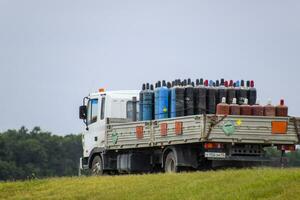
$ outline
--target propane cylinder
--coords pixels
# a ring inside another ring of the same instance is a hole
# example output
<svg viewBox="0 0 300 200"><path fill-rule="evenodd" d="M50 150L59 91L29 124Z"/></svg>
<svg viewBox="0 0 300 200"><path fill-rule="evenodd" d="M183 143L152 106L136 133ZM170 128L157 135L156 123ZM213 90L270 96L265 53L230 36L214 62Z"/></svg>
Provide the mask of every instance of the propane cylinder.
<svg viewBox="0 0 300 200"><path fill-rule="evenodd" d="M225 86L225 82L223 78L221 80L221 83L219 87L218 88L218 95L217 99L218 99L217 103L221 103L224 96L225 99L227 99L227 88Z"/></svg>
<svg viewBox="0 0 300 200"><path fill-rule="evenodd" d="M213 86L214 84L212 80L209 83L209 87L207 89L207 99L206 103L207 101L206 107L207 105L207 113L210 114L215 114L216 112L216 105L217 91L215 87Z"/></svg>
<svg viewBox="0 0 300 200"><path fill-rule="evenodd" d="M191 82L191 79L188 79L188 82L186 87L185 88L185 105L184 103L185 111L185 116L192 115L194 115L194 89Z"/></svg>
<svg viewBox="0 0 300 200"><path fill-rule="evenodd" d="M266 116L275 117L276 115L276 110L275 106L272 105L271 100L268 100L268 104L264 106L264 116Z"/></svg>
<svg viewBox="0 0 300 200"><path fill-rule="evenodd" d="M154 95L155 101L154 100L155 104L154 102L155 112L155 119L159 119L159 95L160 95L159 91L161 86L161 82L159 80L157 83L157 86L154 91Z"/></svg>
<svg viewBox="0 0 300 200"><path fill-rule="evenodd" d="M264 107L260 105L259 101L257 101L256 104L255 104L251 106L252 108L252 115L255 116L264 116Z"/></svg>
<svg viewBox="0 0 300 200"><path fill-rule="evenodd" d="M139 120L142 121L143 121L143 94L146 88L146 86L144 83L142 86L142 89L139 94Z"/></svg>
<svg viewBox="0 0 300 200"><path fill-rule="evenodd" d="M240 115L240 105L237 104L237 100L238 99L234 98L233 97L232 104L229 105L230 111L230 115Z"/></svg>
<svg viewBox="0 0 300 200"><path fill-rule="evenodd" d="M143 94L143 107L142 111L143 115L143 121L150 120L152 120L153 116L153 102L154 96L154 92L150 87L148 82L146 85L146 89Z"/></svg>
<svg viewBox="0 0 300 200"><path fill-rule="evenodd" d="M246 98L244 98L244 104L240 106L241 114L242 115L250 115L248 116L252 115L252 110L251 106L248 105L248 99Z"/></svg>
<svg viewBox="0 0 300 200"><path fill-rule="evenodd" d="M168 118L169 104L169 89L167 87L165 80L163 80L162 85L163 86L159 88L158 103L158 119L163 119Z"/></svg>
<svg viewBox="0 0 300 200"><path fill-rule="evenodd" d="M233 98L236 98L236 91L234 87L233 80L230 80L229 85L227 89L227 102L229 105L233 103Z"/></svg>
<svg viewBox="0 0 300 200"><path fill-rule="evenodd" d="M226 98L224 97L223 96L221 103L220 102L217 106L217 109L216 114L219 115L229 115L230 111L230 107L229 106L226 102Z"/></svg>
<svg viewBox="0 0 300 200"><path fill-rule="evenodd" d="M201 77L200 82L197 78L196 83L196 88L195 86L194 91L195 109L195 113L196 115L201 114L205 114L206 112L206 103L207 89L204 85L203 79Z"/></svg>
<svg viewBox="0 0 300 200"><path fill-rule="evenodd" d="M250 82L250 86L248 92L249 105L254 105L256 103L257 97L257 91L255 87L254 82L252 79Z"/></svg>
<svg viewBox="0 0 300 200"><path fill-rule="evenodd" d="M244 105L244 99L248 98L248 90L245 86L245 84L244 80L241 80L241 86L239 92L239 102L237 102L241 105Z"/></svg>
<svg viewBox="0 0 300 200"><path fill-rule="evenodd" d="M180 82L180 80L176 80L175 82L175 86L171 89L171 118L178 117L184 116L184 94L185 90L184 89L181 85Z"/></svg>
<svg viewBox="0 0 300 200"><path fill-rule="evenodd" d="M285 104L283 99L280 100L280 105L276 106L276 116L283 117L287 117L288 115L288 108Z"/></svg>

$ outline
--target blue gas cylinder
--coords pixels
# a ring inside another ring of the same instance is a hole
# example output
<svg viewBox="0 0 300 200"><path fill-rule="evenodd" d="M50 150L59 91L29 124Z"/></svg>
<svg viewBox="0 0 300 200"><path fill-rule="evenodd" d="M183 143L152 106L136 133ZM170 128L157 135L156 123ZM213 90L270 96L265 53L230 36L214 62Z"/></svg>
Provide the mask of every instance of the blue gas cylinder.
<svg viewBox="0 0 300 200"><path fill-rule="evenodd" d="M150 89L149 83L146 84L146 89L143 94L143 119L144 121L148 120L152 120L153 116L153 102L154 96L153 85Z"/></svg>
<svg viewBox="0 0 300 200"><path fill-rule="evenodd" d="M159 93L161 85L161 83L159 80L156 85L156 87L154 91L154 119L159 119L159 97L160 93Z"/></svg>
<svg viewBox="0 0 300 200"><path fill-rule="evenodd" d="M163 119L168 118L169 114L168 115L169 109L169 90L166 85L166 83L167 82L163 81L162 85L163 86L158 89L158 119Z"/></svg>
<svg viewBox="0 0 300 200"><path fill-rule="evenodd" d="M139 94L139 121L143 121L143 96L146 86L144 83L142 86L142 89Z"/></svg>

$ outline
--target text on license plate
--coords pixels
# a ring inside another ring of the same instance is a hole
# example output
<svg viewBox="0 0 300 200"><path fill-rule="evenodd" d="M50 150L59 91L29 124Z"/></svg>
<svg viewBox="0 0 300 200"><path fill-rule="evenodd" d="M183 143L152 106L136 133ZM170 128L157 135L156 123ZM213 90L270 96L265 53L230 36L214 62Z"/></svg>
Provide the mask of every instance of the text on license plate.
<svg viewBox="0 0 300 200"><path fill-rule="evenodd" d="M205 157L208 158L225 158L226 157L226 153L212 152L205 152Z"/></svg>

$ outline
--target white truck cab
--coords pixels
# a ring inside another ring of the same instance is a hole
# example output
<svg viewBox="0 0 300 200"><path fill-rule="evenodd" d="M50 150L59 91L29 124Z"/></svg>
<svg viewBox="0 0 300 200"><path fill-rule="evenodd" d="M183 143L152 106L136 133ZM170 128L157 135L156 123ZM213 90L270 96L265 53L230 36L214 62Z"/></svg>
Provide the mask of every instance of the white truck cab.
<svg viewBox="0 0 300 200"><path fill-rule="evenodd" d="M105 134L107 118L118 118L131 120L133 113L133 100L134 96L138 102L139 90L110 91L105 92L102 90L96 93L92 93L87 97L84 98L84 106L81 106L81 118L84 120L86 127L82 137L83 151L83 156L88 157L93 149L97 147L100 148L105 148ZM138 120L138 106L136 106L137 109L136 116ZM86 116L83 115L86 114Z"/></svg>

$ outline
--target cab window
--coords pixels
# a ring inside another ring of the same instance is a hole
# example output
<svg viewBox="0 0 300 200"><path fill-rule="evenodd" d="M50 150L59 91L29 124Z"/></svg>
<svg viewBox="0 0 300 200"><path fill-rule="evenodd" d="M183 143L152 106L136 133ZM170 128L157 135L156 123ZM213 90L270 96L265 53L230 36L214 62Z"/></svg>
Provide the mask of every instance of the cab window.
<svg viewBox="0 0 300 200"><path fill-rule="evenodd" d="M98 99L91 99L88 104L87 122L88 125L96 122L97 121L98 111Z"/></svg>

